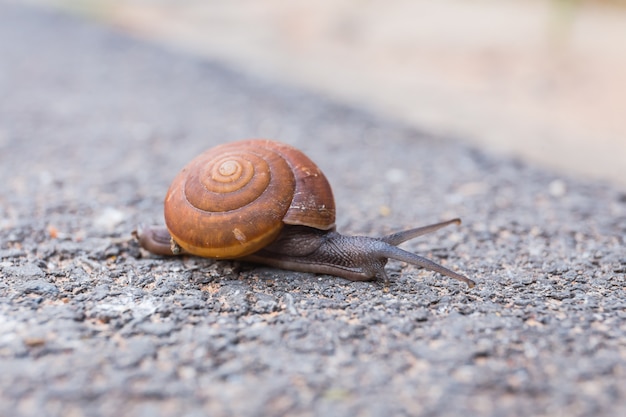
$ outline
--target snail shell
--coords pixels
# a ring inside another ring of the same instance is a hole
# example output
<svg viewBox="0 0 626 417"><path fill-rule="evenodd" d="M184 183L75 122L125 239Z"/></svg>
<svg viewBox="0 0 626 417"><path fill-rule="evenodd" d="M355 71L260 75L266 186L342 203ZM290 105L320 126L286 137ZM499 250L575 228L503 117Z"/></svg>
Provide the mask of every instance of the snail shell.
<svg viewBox="0 0 626 417"><path fill-rule="evenodd" d="M268 140L247 140L217 146L201 154L184 167L171 184L165 199L165 223L174 241L188 253L210 258L238 258L254 253L276 239L285 224L306 226L322 230L332 230L335 226L335 205L331 187L320 169L303 153L288 145Z"/></svg>

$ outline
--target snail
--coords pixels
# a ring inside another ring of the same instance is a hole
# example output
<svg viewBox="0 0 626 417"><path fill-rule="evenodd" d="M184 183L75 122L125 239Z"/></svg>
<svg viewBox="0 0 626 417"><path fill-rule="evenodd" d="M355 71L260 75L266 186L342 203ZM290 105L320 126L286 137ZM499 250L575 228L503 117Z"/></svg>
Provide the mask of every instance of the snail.
<svg viewBox="0 0 626 417"><path fill-rule="evenodd" d="M164 212L166 227L149 227L135 232L141 247L154 254L165 255L189 254L216 259L238 259L294 271L333 275L355 281L365 281L388 278L384 268L389 258L424 268L463 282L470 287L476 285L473 281L430 260L396 247L401 243L452 224L460 224L460 219L454 219L381 237L345 236L335 231L335 205L332 190L326 178L317 166L304 154L292 146L271 140L255 139L224 144L208 150L194 159L176 176L165 197Z"/></svg>

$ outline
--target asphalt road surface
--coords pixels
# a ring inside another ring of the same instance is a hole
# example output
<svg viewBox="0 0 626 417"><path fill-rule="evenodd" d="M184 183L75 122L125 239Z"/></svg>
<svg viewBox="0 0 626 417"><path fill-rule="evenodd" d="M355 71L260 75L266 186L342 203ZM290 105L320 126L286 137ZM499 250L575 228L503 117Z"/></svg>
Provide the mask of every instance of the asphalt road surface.
<svg viewBox="0 0 626 417"><path fill-rule="evenodd" d="M223 65L163 49L71 17L0 2L0 397L1 416L259 416L263 415L378 416L514 416L614 416L626 414L626 193L606 184L561 178L520 161L500 159L447 138L436 137L285 85L278 85ZM465 223L402 245L477 280L475 288L399 262L388 263L389 282L356 283L333 277L285 271L228 261L217 262L194 258L164 259L142 252L130 234L137 225L162 223L162 200L171 179L187 161L209 146L250 137L272 137L303 149L326 172L337 199L339 230L346 233L376 235L459 216Z"/></svg>

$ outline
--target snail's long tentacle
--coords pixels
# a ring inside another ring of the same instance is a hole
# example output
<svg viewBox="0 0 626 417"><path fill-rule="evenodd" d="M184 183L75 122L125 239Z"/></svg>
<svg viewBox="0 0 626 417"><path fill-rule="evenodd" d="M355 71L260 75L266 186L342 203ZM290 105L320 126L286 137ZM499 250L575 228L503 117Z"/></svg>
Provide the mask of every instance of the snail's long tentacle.
<svg viewBox="0 0 626 417"><path fill-rule="evenodd" d="M465 283L471 288L475 286L475 282L468 278L440 265L428 259L410 252L405 251L395 246L390 245L385 242L381 242L376 249L373 255L406 262L441 274Z"/></svg>

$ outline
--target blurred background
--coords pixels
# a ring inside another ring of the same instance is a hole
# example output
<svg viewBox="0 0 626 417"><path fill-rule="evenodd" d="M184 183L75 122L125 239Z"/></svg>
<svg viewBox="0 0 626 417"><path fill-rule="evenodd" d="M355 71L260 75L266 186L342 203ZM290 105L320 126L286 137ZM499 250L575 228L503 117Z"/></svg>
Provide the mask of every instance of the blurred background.
<svg viewBox="0 0 626 417"><path fill-rule="evenodd" d="M453 136L488 151L529 160L557 172L582 178L603 179L626 187L626 0L255 0L27 0L35 5L64 9L173 48L224 62L238 71L274 81L285 82L413 126L438 136Z"/></svg>

